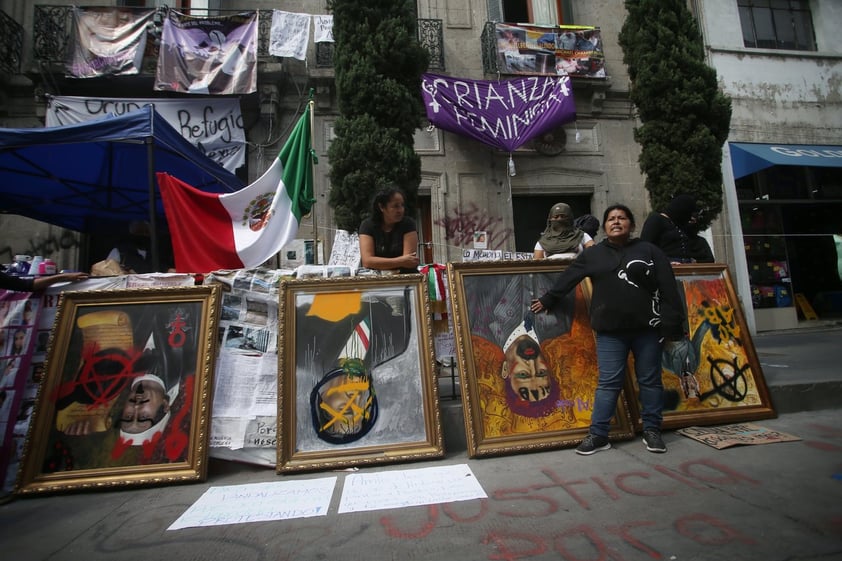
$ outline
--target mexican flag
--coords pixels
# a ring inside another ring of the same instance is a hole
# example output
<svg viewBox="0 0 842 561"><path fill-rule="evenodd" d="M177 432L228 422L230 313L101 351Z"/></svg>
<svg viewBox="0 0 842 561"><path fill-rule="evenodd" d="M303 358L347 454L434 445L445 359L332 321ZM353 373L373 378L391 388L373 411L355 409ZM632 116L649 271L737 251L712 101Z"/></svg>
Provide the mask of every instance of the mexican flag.
<svg viewBox="0 0 842 561"><path fill-rule="evenodd" d="M177 272L202 273L222 269L256 268L295 239L301 218L309 213L314 202L313 191L313 155L309 120L310 110L309 105L274 162L266 172L253 183L234 193L214 194L201 191L166 173L156 173L171 236Z"/></svg>

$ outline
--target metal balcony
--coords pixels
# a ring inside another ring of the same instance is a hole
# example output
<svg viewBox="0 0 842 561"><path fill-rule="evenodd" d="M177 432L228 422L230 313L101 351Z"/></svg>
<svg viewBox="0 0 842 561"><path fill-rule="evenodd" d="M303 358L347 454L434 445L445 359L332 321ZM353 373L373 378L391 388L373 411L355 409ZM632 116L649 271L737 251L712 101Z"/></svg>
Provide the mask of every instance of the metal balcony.
<svg viewBox="0 0 842 561"><path fill-rule="evenodd" d="M34 59L40 63L63 64L71 37L72 15L73 6L34 5ZM418 38L422 45L430 54L430 69L444 70L442 21L434 19L418 19ZM258 10L259 16L258 57L270 57L269 48L272 14L273 10ZM333 68L333 43L315 43L315 66L322 68ZM168 8L162 6L154 18L158 36ZM157 45L152 41L148 41L146 56L157 57ZM243 10L213 10L213 15L235 14ZM212 15L192 9L189 14L196 16ZM120 8L126 10L136 10L143 11L147 8ZM17 54L17 64L20 65L20 47ZM22 29L19 35L19 41L22 41ZM9 62L9 58L4 58L4 63ZM9 39L8 35L3 39Z"/></svg>
<svg viewBox="0 0 842 561"><path fill-rule="evenodd" d="M20 73L23 44L23 27L4 12L0 10L0 69L6 77Z"/></svg>
<svg viewBox="0 0 842 561"><path fill-rule="evenodd" d="M571 75L570 79L574 89L577 93L577 97L589 103L577 109L578 113L589 113L594 117L602 114L607 94L611 88L610 78L596 78L584 76ZM498 47L495 29L497 22L486 22L480 39L481 54L484 74L501 76L505 74L498 64ZM622 100L624 105L626 100Z"/></svg>

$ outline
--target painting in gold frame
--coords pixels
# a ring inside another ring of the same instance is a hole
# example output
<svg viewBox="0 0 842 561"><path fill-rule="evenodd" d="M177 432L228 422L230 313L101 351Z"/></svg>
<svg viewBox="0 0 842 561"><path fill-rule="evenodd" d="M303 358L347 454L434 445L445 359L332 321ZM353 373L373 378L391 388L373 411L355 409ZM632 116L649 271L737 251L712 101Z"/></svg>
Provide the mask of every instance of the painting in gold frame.
<svg viewBox="0 0 842 561"><path fill-rule="evenodd" d="M684 300L687 313L691 348L688 359L665 352L662 360L665 397L663 429L675 429L690 426L720 424L773 418L776 414L770 400L768 389L742 309L733 287L727 266L723 264L687 264L673 266L680 293ZM636 430L642 430L642 422L636 400L629 399ZM629 375L625 392L635 396L637 389L634 375Z"/></svg>
<svg viewBox="0 0 842 561"><path fill-rule="evenodd" d="M336 468L438 458L444 455L434 363L429 296L421 275L394 275L377 277L312 278L282 281L280 291L279 326L278 415L279 420L277 469L278 473Z"/></svg>
<svg viewBox="0 0 842 561"><path fill-rule="evenodd" d="M448 264L448 272L468 450L469 457L515 453L577 445L587 435L598 376L594 334L590 326L588 307L590 295L589 283L583 282L549 313L535 315L528 311L531 300L545 294L565 268L564 262L546 261L472 262ZM632 438L633 430L625 396L621 394L609 435L612 440ZM546 368L539 368L540 375L513 374L518 355L533 353L542 357Z"/></svg>
<svg viewBox="0 0 842 561"><path fill-rule="evenodd" d="M24 457L15 490L19 495L84 489L169 484L205 480L207 469L209 426L219 310L219 286L198 286L188 287L64 292L61 296L48 351L47 374L40 387L34 415L25 444Z"/></svg>

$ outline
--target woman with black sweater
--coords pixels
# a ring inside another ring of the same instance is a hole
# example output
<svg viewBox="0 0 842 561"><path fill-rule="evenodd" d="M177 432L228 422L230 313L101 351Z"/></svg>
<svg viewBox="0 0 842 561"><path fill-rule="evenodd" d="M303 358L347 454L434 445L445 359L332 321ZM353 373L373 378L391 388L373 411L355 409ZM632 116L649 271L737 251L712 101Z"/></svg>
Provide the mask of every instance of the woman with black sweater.
<svg viewBox="0 0 842 561"><path fill-rule="evenodd" d="M614 204L606 209L603 218L603 227L606 239L581 253L561 275L553 287L532 303L531 310L536 313L551 309L586 277L591 279L593 291L590 307L590 321L596 335L599 376L588 435L575 451L586 456L610 448L608 438L610 419L614 414L619 395L623 388L629 351L633 354L642 412L644 445L651 452L667 452L660 433L663 405L663 388L661 380L661 356L664 342L686 339L686 315L670 263L665 254L653 244L630 237L635 227L634 215L626 205Z"/></svg>

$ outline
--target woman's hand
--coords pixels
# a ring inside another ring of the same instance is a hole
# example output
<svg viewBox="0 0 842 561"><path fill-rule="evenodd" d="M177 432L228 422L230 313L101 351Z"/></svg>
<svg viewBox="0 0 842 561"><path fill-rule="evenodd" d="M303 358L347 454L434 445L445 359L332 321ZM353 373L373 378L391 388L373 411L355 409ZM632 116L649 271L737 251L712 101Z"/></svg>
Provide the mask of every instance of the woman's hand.
<svg viewBox="0 0 842 561"><path fill-rule="evenodd" d="M537 299L531 301L530 310L534 313L539 313L543 311L546 311L546 309L542 303Z"/></svg>
<svg viewBox="0 0 842 561"><path fill-rule="evenodd" d="M399 258L400 268L416 268L419 264L419 260L417 256L417 252L410 252L412 253L406 254Z"/></svg>

